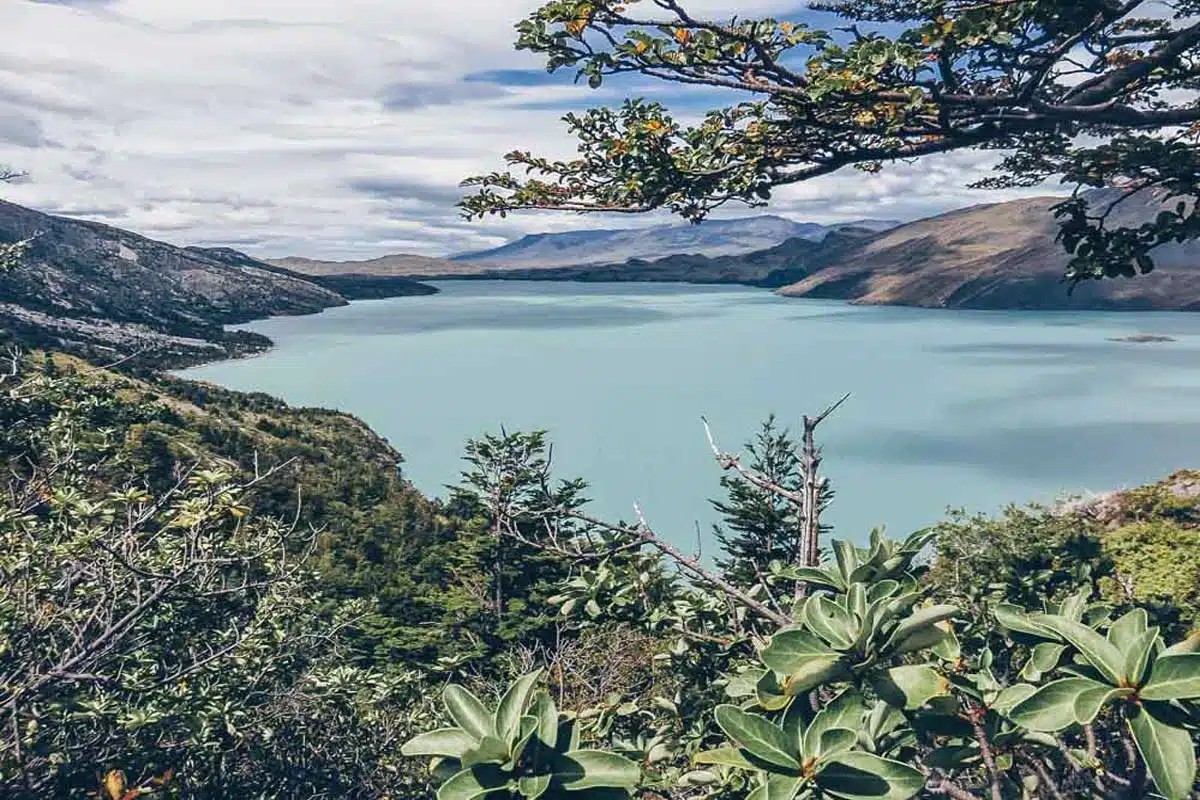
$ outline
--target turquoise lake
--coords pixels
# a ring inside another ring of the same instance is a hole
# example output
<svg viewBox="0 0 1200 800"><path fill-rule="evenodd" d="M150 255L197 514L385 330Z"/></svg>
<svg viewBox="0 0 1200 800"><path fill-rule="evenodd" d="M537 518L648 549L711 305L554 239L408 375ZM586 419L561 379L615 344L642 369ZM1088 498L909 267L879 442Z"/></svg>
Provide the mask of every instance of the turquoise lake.
<svg viewBox="0 0 1200 800"><path fill-rule="evenodd" d="M706 415L722 449L737 451L770 411L792 428L848 391L853 397L819 428L827 475L838 495L827 517L838 536L860 539L880 524L897 536L935 522L949 505L991 513L1010 502L1051 501L1064 493L1104 491L1156 479L1177 468L1200 465L1200 316L1174 313L986 312L851 306L840 302L786 299L758 289L672 285L497 282L444 282L435 296L359 302L312 316L273 319L240 326L272 337L278 347L256 358L212 364L180 373L235 389L271 392L295 405L337 408L359 416L388 439L405 456L404 473L421 490L437 496L458 479L465 440L500 428L550 431L559 476L587 478L596 513L629 519L637 502L651 525L670 540L694 550L699 536L711 555L709 528L716 518L705 499L718 496L720 471L711 457L699 418ZM1176 341L1148 343L1109 341L1137 333L1165 334Z"/></svg>

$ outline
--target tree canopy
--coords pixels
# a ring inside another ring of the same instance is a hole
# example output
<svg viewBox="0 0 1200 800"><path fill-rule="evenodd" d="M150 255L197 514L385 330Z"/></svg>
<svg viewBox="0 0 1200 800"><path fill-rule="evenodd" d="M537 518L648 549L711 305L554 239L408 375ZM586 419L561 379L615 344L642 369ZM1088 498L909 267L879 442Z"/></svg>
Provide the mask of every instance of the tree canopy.
<svg viewBox="0 0 1200 800"><path fill-rule="evenodd" d="M1200 221L1192 201L1200 168L1200 3L1195 0L825 0L810 7L833 15L830 30L774 19L707 20L689 13L686 0L552 0L517 25L517 48L545 55L548 70L573 69L594 88L611 76L632 73L675 83L727 89L735 103L710 111L699 124L683 125L660 103L639 99L564 117L570 133L578 138L579 157L561 162L518 150L505 155L509 170L466 179L478 192L459 203L468 218L525 209L620 212L666 209L695 222L729 202L763 206L775 189L852 167L873 174L889 163L970 148L1002 152L995 174L972 185L990 188L1032 187L1056 177L1076 189L1057 209L1062 244L1070 254L1068 281L1151 272L1155 246L1200 237ZM1112 208L1135 193L1150 191L1164 206L1156 219L1134 228L1112 225ZM1088 203L1087 188L1121 187L1116 202Z"/></svg>

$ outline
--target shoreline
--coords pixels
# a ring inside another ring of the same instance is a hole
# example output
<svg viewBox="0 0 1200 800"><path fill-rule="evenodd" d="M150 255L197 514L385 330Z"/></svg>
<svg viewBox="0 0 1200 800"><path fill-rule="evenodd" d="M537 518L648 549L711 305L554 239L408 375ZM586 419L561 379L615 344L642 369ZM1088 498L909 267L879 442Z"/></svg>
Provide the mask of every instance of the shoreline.
<svg viewBox="0 0 1200 800"><path fill-rule="evenodd" d="M765 289L785 302L812 300L824 302L832 301L850 306L907 309L915 311L936 311L983 314L1033 313L1058 315L1101 314L1161 314L1184 315L1194 313L1183 309L1077 308L1047 308L1025 307L999 308L971 308L900 303L863 303L840 298L800 297L784 295L756 283L745 281L728 281L636 279L614 281L556 277L530 278L524 276L500 277L490 275L414 276L406 279L424 284L439 283L464 283L490 281L513 283L540 284L544 283L623 286L638 284L720 287L740 287L748 289ZM262 348L192 361L177 367L164 367L162 371L184 378L196 380L179 373L216 363L254 359L270 353L278 347L274 340L259 332L243 329L247 333L264 339L269 343ZM404 297L434 297L439 291L417 294L399 294L386 297L370 297L348 298L344 305L332 306L305 313L267 315L229 324L242 325L283 317L304 317L322 314L334 308L342 308L366 302L378 302ZM1132 332L1124 335L1103 338L1105 342L1115 344L1169 344L1179 342L1176 338L1165 334L1141 332ZM222 328L228 333L228 326Z"/></svg>

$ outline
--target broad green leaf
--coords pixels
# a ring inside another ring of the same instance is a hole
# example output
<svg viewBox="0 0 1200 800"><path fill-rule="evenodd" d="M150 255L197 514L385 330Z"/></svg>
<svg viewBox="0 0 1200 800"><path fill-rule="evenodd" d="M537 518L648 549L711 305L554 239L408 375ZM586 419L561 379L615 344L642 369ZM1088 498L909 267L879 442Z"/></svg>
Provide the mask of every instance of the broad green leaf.
<svg viewBox="0 0 1200 800"><path fill-rule="evenodd" d="M853 645L857 632L855 623L847 611L823 595L817 595L805 607L805 620L810 631L811 631L837 649L847 649Z"/></svg>
<svg viewBox="0 0 1200 800"><path fill-rule="evenodd" d="M759 767L747 759L739 747L725 747L698 753L693 760L695 765L721 765L756 771Z"/></svg>
<svg viewBox="0 0 1200 800"><path fill-rule="evenodd" d="M1110 701L1115 698L1124 695L1131 694L1132 690L1102 686L1084 691L1076 696L1074 704L1075 721L1083 726L1094 722L1102 708Z"/></svg>
<svg viewBox="0 0 1200 800"><path fill-rule="evenodd" d="M1062 639L1059 635L1039 624L1019 606L1008 604L998 604L991 609L999 625L1011 631L1056 641Z"/></svg>
<svg viewBox="0 0 1200 800"><path fill-rule="evenodd" d="M503 789L507 781L507 775L495 764L480 764L462 770L441 785L437 792L437 800L476 800Z"/></svg>
<svg viewBox="0 0 1200 800"><path fill-rule="evenodd" d="M841 658L836 656L824 656L810 659L803 664L783 681L782 688L785 695L794 696L816 686L834 679L844 672L844 664Z"/></svg>
<svg viewBox="0 0 1200 800"><path fill-rule="evenodd" d="M729 738L753 755L777 766L794 769L800 767L795 755L799 749L787 736L782 729L759 716L745 712L735 706L724 704L714 709L717 723Z"/></svg>
<svg viewBox="0 0 1200 800"><path fill-rule="evenodd" d="M1059 616L1045 615L1035 615L1036 623L1052 630L1060 635L1079 651L1089 663L1114 685L1120 685L1124 677L1125 663L1120 650L1097 632L1083 624Z"/></svg>
<svg viewBox="0 0 1200 800"><path fill-rule="evenodd" d="M1135 608L1122 616L1111 624L1107 632L1107 638L1121 651L1127 653L1129 648L1148 628L1148 614L1143 608Z"/></svg>
<svg viewBox="0 0 1200 800"><path fill-rule="evenodd" d="M498 737L507 741L515 741L519 734L520 719L524 712L534 686L542 674L542 670L538 669L519 678L511 684L499 703L495 716L495 730Z"/></svg>
<svg viewBox="0 0 1200 800"><path fill-rule="evenodd" d="M948 694L950 687L949 681L933 668L925 665L907 665L893 668L878 674L872 684L880 697L893 706L907 710L914 710L924 705L933 697Z"/></svg>
<svg viewBox="0 0 1200 800"><path fill-rule="evenodd" d="M1146 682L1148 669L1152 655L1159 638L1159 629L1155 627L1142 632L1124 648L1125 664L1125 674L1130 685L1141 686Z"/></svg>
<svg viewBox="0 0 1200 800"><path fill-rule="evenodd" d="M401 753L406 756L440 756L457 759L461 759L465 753L476 745L476 740L469 734L460 728L445 728L432 731L418 736L402 745Z"/></svg>
<svg viewBox="0 0 1200 800"><path fill-rule="evenodd" d="M641 778L641 771L638 764L617 754L596 750L574 750L566 753L556 762L554 770L555 781L562 784L564 788L573 791L596 787L631 789L639 783Z"/></svg>
<svg viewBox="0 0 1200 800"><path fill-rule="evenodd" d="M836 571L807 567L793 569L793 574L796 580L810 585L833 589L837 591L845 591L846 583Z"/></svg>
<svg viewBox="0 0 1200 800"><path fill-rule="evenodd" d="M924 650L945 650L953 639L953 634L948 633L936 625L932 625L919 629L901 641L895 644L891 651L891 655L897 655Z"/></svg>
<svg viewBox="0 0 1200 800"><path fill-rule="evenodd" d="M508 761L510 757L510 747L508 743L493 736L485 736L472 748L466 751L461 758L464 766L487 763L502 764Z"/></svg>
<svg viewBox="0 0 1200 800"><path fill-rule="evenodd" d="M796 671L804 662L815 656L838 655L835 651L810 632L797 628L774 633L769 644L759 653L763 663L772 670L782 675L789 675Z"/></svg>
<svg viewBox="0 0 1200 800"><path fill-rule="evenodd" d="M833 540L832 547L839 572L845 585L850 584L851 576L858 565L858 561L856 549L852 542L841 540Z"/></svg>
<svg viewBox="0 0 1200 800"><path fill-rule="evenodd" d="M552 775L548 774L521 777L518 781L518 787L521 794L525 800L535 800L545 793L549 789L552 779Z"/></svg>
<svg viewBox="0 0 1200 800"><path fill-rule="evenodd" d="M516 742L510 749L509 759L504 763L505 769L512 769L520 759L526 748L539 730L539 718L528 715L522 717L520 721L520 734Z"/></svg>
<svg viewBox="0 0 1200 800"><path fill-rule="evenodd" d="M1128 718L1129 728L1159 792L1170 800L1182 800L1189 797L1196 775L1196 758L1191 736L1187 730L1175 727L1161 720L1152 705L1141 705Z"/></svg>
<svg viewBox="0 0 1200 800"><path fill-rule="evenodd" d="M1200 652L1200 629L1195 629L1186 638L1172 645L1162 652L1159 656L1174 655L1188 653Z"/></svg>
<svg viewBox="0 0 1200 800"><path fill-rule="evenodd" d="M759 705L769 711L776 711L787 707L792 701L792 696L786 694L775 672L766 671L759 680L755 688L755 698Z"/></svg>
<svg viewBox="0 0 1200 800"><path fill-rule="evenodd" d="M824 760L831 759L853 749L857 741L857 732L844 728L831 728L824 731L820 737L817 750L812 755Z"/></svg>
<svg viewBox="0 0 1200 800"><path fill-rule="evenodd" d="M942 635L938 641L928 647L930 650L941 659L951 662L957 661L961 656L961 646L957 637L953 630L949 627L949 623L946 623L948 629L942 629ZM934 626L939 630L942 626ZM910 641L915 637L910 637L908 641Z"/></svg>
<svg viewBox="0 0 1200 800"><path fill-rule="evenodd" d="M923 629L931 627L937 623L950 618L960 612L956 606L945 604L940 604L916 610L908 617L901 622L893 632L885 648L890 649L900 646L904 640Z"/></svg>
<svg viewBox="0 0 1200 800"><path fill-rule="evenodd" d="M869 585L867 592L867 598L869 602L873 603L879 600L888 598L895 591L900 587L897 581L888 579Z"/></svg>
<svg viewBox="0 0 1200 800"><path fill-rule="evenodd" d="M799 777L774 774L768 774L765 787L765 800L793 800L801 779Z"/></svg>
<svg viewBox="0 0 1200 800"><path fill-rule="evenodd" d="M1200 698L1200 653L1183 653L1185 654L1163 655L1156 659L1152 665L1150 677L1139 693L1143 700L1179 700Z"/></svg>
<svg viewBox="0 0 1200 800"><path fill-rule="evenodd" d="M838 728L857 730L861 727L862 718L865 708L861 694L856 689L851 688L845 690L830 702L827 706L817 713L803 733L801 744L801 751L806 758L816 755L821 737L827 730Z"/></svg>
<svg viewBox="0 0 1200 800"><path fill-rule="evenodd" d="M1007 715L1013 721L1034 731L1055 732L1069 727L1077 723L1075 704L1080 695L1096 689L1107 691L1113 687L1085 678L1073 677L1054 681L1041 687L1011 708Z"/></svg>
<svg viewBox="0 0 1200 800"><path fill-rule="evenodd" d="M493 725L494 717L480 701L466 689L455 684L450 684L443 692L443 702L452 720L463 729L477 739L490 735L496 735Z"/></svg>
<svg viewBox="0 0 1200 800"><path fill-rule="evenodd" d="M826 764L817 774L816 782L824 792L846 800L907 800L921 791L925 783L924 776L916 769L900 762L882 758L865 752L850 752L842 755Z"/></svg>
<svg viewBox="0 0 1200 800"><path fill-rule="evenodd" d="M847 610L860 620L865 616L868 604L865 584L861 582L855 582L850 585L846 596L847 606Z"/></svg>
<svg viewBox="0 0 1200 800"><path fill-rule="evenodd" d="M1021 676L1029 680L1038 680L1042 674L1049 672L1057 666L1066 649L1066 645L1049 642L1041 642L1034 646L1029 660L1021 672Z"/></svg>
<svg viewBox="0 0 1200 800"><path fill-rule="evenodd" d="M535 696L530 712L538 719L537 735L540 740L550 747L554 747L557 739L559 722L557 709L553 699L547 691L539 691Z"/></svg>
<svg viewBox="0 0 1200 800"><path fill-rule="evenodd" d="M1006 714L1015 706L1036 692L1038 688L1032 685L1023 683L1010 686L1000 691L991 704L991 708L1002 714Z"/></svg>

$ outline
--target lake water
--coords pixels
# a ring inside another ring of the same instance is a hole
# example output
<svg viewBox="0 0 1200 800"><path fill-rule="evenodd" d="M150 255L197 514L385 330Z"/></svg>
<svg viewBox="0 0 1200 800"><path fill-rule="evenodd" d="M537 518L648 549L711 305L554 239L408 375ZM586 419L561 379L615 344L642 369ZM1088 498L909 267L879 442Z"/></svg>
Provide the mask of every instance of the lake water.
<svg viewBox="0 0 1200 800"><path fill-rule="evenodd" d="M847 391L853 397L819 428L827 473L838 495L828 517L839 536L861 539L877 524L899 535L939 520L948 505L993 513L1009 502L1048 501L1065 492L1103 491L1144 482L1200 462L1200 315L1169 313L981 312L850 306L839 302L783 299L763 290L679 285L445 282L440 295L361 302L313 316L272 319L243 326L273 338L278 348L257 358L208 365L182 374L237 389L267 391L294 404L342 409L363 418L406 456L405 474L425 493L444 494L443 485L457 481L465 439L488 431L548 429L560 475L587 477L597 513L630 519L636 501L653 527L676 543L693 546L715 519L705 498L717 496L719 476L699 420L706 415L723 450L738 450L769 411L794 428ZM1107 340L1136 333L1170 334L1173 342L1131 343Z"/></svg>

